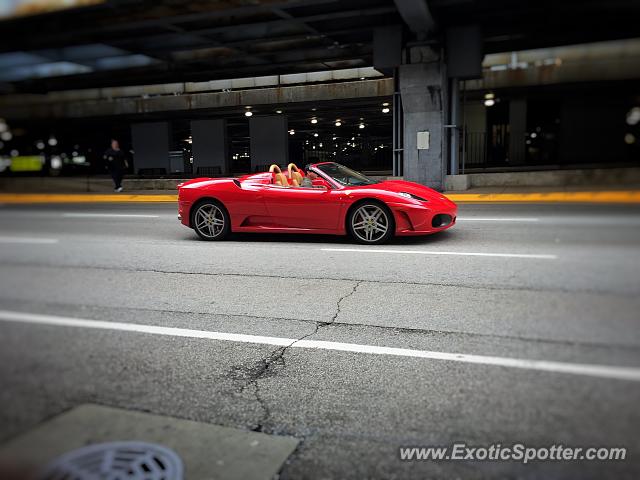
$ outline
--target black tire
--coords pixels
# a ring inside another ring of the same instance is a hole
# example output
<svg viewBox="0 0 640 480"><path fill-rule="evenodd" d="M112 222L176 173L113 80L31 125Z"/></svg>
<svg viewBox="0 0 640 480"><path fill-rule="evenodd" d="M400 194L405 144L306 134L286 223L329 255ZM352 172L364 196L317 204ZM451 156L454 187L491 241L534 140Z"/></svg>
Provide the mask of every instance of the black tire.
<svg viewBox="0 0 640 480"><path fill-rule="evenodd" d="M395 223L393 215L389 208L381 202L371 201L364 201L353 206L347 215L346 224L347 231L354 240L358 243L372 245L385 243L394 236L395 228ZM366 218L367 213L370 217Z"/></svg>
<svg viewBox="0 0 640 480"><path fill-rule="evenodd" d="M227 237L230 232L230 217L226 209L223 204L215 200L210 199L206 199L196 203L191 210L190 224L199 237L204 240L211 241L217 241L222 240ZM222 222L221 226L218 222Z"/></svg>

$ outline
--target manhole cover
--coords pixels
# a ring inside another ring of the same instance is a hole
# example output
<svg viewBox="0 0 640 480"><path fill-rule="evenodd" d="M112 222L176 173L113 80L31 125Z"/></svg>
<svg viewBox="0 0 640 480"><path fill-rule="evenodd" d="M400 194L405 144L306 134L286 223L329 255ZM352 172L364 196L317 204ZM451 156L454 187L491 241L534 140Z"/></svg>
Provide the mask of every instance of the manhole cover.
<svg viewBox="0 0 640 480"><path fill-rule="evenodd" d="M66 453L48 465L38 480L182 480L183 470L182 462L176 453L169 449L160 445L140 442L112 442L108 443L95 444Z"/></svg>

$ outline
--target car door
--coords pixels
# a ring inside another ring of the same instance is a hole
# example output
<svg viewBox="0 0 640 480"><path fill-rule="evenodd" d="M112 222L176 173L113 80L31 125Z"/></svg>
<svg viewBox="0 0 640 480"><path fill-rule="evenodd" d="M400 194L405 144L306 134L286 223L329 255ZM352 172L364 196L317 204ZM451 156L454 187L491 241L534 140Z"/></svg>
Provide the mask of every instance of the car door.
<svg viewBox="0 0 640 480"><path fill-rule="evenodd" d="M315 188L293 187L288 188L275 185L267 185L264 191L264 199L269 213L273 220L274 224L286 228L325 230L333 230L337 228L343 203L339 191L323 188Z"/></svg>

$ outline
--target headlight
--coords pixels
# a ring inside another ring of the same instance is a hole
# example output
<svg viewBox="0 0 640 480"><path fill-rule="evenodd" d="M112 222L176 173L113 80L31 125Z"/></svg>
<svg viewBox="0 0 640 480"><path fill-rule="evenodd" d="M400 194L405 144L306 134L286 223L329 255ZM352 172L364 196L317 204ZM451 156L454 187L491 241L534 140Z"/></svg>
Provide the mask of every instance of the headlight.
<svg viewBox="0 0 640 480"><path fill-rule="evenodd" d="M398 192L398 194L406 198L408 198L424 202L427 202L428 200L413 194L406 192Z"/></svg>

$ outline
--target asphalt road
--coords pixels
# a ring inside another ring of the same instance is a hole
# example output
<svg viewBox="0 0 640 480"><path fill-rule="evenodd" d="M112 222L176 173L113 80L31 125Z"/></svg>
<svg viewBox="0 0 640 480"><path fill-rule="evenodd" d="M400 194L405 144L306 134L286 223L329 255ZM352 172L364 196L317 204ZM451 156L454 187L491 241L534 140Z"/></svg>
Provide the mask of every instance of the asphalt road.
<svg viewBox="0 0 640 480"><path fill-rule="evenodd" d="M569 205L462 205L456 227L431 237L398 240L381 247L362 247L339 237L238 235L225 242L205 243L177 221L175 206L164 204L0 206L0 308L5 318L0 320L0 442L78 404L95 403L297 438L302 442L282 469L281 478L640 478L640 209L636 207ZM440 461L404 462L399 459L400 446L445 446L459 441L478 446L519 443L530 446L627 447L627 460L555 462ZM76 326L55 325L6 312L49 315L56 318L87 320ZM129 324L187 329L201 332L184 336L184 329L158 334L127 330ZM255 339L224 338L224 334L255 335ZM113 322L114 328L95 328L95 321ZM404 355L380 347L403 349Z"/></svg>

